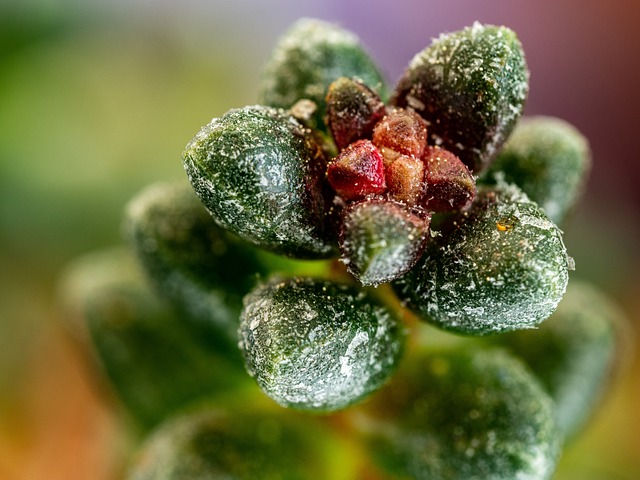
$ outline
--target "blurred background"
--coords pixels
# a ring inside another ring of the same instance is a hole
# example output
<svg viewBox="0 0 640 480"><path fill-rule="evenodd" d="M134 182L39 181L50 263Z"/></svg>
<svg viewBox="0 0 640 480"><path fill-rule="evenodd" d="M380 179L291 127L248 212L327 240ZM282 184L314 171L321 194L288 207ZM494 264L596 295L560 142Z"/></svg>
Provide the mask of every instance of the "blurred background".
<svg viewBox="0 0 640 480"><path fill-rule="evenodd" d="M640 326L640 160L637 147L640 104L640 38L637 30L640 8L638 1L561 0L554 2L396 0L375 2L360 0L238 0L231 2L196 0L77 0L5 1L0 2L0 479L114 479L120 471L127 447L119 420L98 390L77 351L64 333L56 284L65 265L80 254L121 242L119 228L123 205L142 187L154 181L183 178L180 151L200 126L229 109L256 103L260 70L280 34L298 17L309 16L333 21L357 33L393 84L412 57L441 32L456 30L475 22L505 24L517 32L524 46L531 72L531 88L526 113L558 116L572 123L590 139L595 161L585 198L566 230L566 244L577 265L575 275L591 280L618 301L636 327ZM557 479L640 479L640 368L636 355L585 434L563 455Z"/></svg>

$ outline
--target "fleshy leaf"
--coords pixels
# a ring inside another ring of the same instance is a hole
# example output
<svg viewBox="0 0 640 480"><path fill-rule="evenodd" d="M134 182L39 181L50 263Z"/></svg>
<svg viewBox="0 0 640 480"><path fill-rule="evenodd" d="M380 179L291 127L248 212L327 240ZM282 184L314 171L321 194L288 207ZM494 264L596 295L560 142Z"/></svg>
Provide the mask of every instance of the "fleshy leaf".
<svg viewBox="0 0 640 480"><path fill-rule="evenodd" d="M424 250L427 241L429 229L429 218L421 218L411 213L401 205L386 200L368 200L351 205L344 213L343 222L340 238L340 247L342 258L348 269L362 285L377 285L391 281L401 276L416 264Z"/></svg>
<svg viewBox="0 0 640 480"><path fill-rule="evenodd" d="M347 480L353 478L353 467L349 466L352 462L345 453L346 449L338 450L341 441L311 418L300 419L288 413L263 412L254 410L227 412L220 409L209 408L181 414L167 422L154 432L141 448L125 476L126 480L215 480L219 479L256 480L281 480L285 479L310 480L321 478Z"/></svg>
<svg viewBox="0 0 640 480"><path fill-rule="evenodd" d="M422 157L426 145L427 135L427 128L426 123L417 113L410 109L392 109L374 128L372 139L373 143L380 149L385 159L385 166L391 163L400 155L407 155L418 159Z"/></svg>
<svg viewBox="0 0 640 480"><path fill-rule="evenodd" d="M456 351L420 354L368 405L371 417L365 428L372 457L397 478L463 480L548 479L552 476L559 453L560 437L555 425L553 403L528 369L514 357L499 349L483 351L466 348Z"/></svg>
<svg viewBox="0 0 640 480"><path fill-rule="evenodd" d="M327 106L327 123L337 148L341 150L345 148L350 144L358 140L371 138L375 124L384 117L386 110L385 106L378 95L360 80L341 77L330 85L326 98Z"/></svg>
<svg viewBox="0 0 640 480"><path fill-rule="evenodd" d="M452 153L439 147L428 147L424 160L426 173L425 178L427 186L423 202L425 209L437 212L443 212L460 210L469 206L475 197L477 189L474 178L461 160Z"/></svg>
<svg viewBox="0 0 640 480"><path fill-rule="evenodd" d="M382 194L386 189L386 183L383 159L377 148L368 140L358 140L340 152L338 156L329 163L327 171L328 182L343 200L350 201L359 199L369 195Z"/></svg>
<svg viewBox="0 0 640 480"><path fill-rule="evenodd" d="M255 284L259 275L266 275L267 269L260 259L255 248L227 232L217 225L188 184L156 184L143 190L128 204L124 225L124 233L137 255L150 281L164 297L207 329L226 337L234 346L237 342L237 330L243 297Z"/></svg>
<svg viewBox="0 0 640 480"><path fill-rule="evenodd" d="M482 181L495 183L496 177L510 183L515 183L534 201L542 208L552 221L560 225L580 197L591 165L591 155L588 143L582 134L565 121L551 117L524 117L518 124L496 160L484 175Z"/></svg>
<svg viewBox="0 0 640 480"><path fill-rule="evenodd" d="M149 429L178 409L193 401L223 392L231 392L246 383L240 356L220 352L218 344L211 339L216 335L203 335L201 330L197 331L189 328L190 324L174 314L170 307L156 296L152 288L148 285L133 256L123 249L113 249L90 254L75 261L68 269L63 280L63 293L70 313L77 319L78 331L83 332L96 362L126 409L141 427Z"/></svg>
<svg viewBox="0 0 640 480"><path fill-rule="evenodd" d="M327 164L321 148L312 132L303 126L285 111L263 106L253 106L229 111L203 128L187 146L183 154L183 163L191 183L202 202L219 224L248 241L273 252L296 258L319 258L334 255L335 248L326 224L325 210L329 200L329 189L324 181Z"/></svg>
<svg viewBox="0 0 640 480"><path fill-rule="evenodd" d="M518 329L533 328L552 314L565 292L572 261L567 255L560 230L547 218L543 211L515 186L503 184L494 189L481 189L471 209L453 217L432 236L420 263L394 284L398 296L424 320L456 333L474 335L484 335Z"/></svg>
<svg viewBox="0 0 640 480"><path fill-rule="evenodd" d="M573 438L585 424L600 403L618 365L619 358L627 347L623 333L627 333L628 324L624 315L608 296L589 284L571 281L568 286L566 294L553 315L536 330L515 332L495 337L495 342L510 348L513 353L523 359L540 380L556 404L555 408L558 425L566 437Z"/></svg>
<svg viewBox="0 0 640 480"><path fill-rule="evenodd" d="M424 194L426 185L424 181L425 173L425 165L421 159L405 155L398 155L393 161L385 170L388 189L390 197L395 200L401 202L410 207L416 205L418 201Z"/></svg>
<svg viewBox="0 0 640 480"><path fill-rule="evenodd" d="M394 369L402 350L404 334L400 325L388 310L363 291L349 286L307 278L276 279L257 287L246 297L240 328L240 347L245 359L247 369L267 395L282 405L308 411L327 412L342 409L362 399L381 387Z"/></svg>
<svg viewBox="0 0 640 480"><path fill-rule="evenodd" d="M357 78L384 97L385 93L384 80L378 69L355 35L333 24L313 19L302 19L295 23L279 41L265 67L263 73L259 103L285 109L292 107L298 100L307 99L316 103L318 108L315 114L316 128L327 131L324 122L326 112L326 93L331 83L340 77Z"/></svg>
<svg viewBox="0 0 640 480"><path fill-rule="evenodd" d="M460 31L442 35L428 47L413 58L398 84L392 100L397 106L413 108L427 120L429 134L433 143L453 152L476 174L486 168L496 156L522 114L528 91L528 72L522 47L515 33L506 27L486 26L477 23Z"/></svg>

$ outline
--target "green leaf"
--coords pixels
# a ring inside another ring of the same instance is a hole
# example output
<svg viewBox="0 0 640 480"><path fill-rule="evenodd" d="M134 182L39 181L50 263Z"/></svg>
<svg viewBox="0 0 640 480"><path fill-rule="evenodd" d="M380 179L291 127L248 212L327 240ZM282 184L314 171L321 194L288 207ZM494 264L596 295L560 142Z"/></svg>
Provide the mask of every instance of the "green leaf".
<svg viewBox="0 0 640 480"><path fill-rule="evenodd" d="M208 408L182 414L171 419L154 432L141 448L125 476L127 480L291 480L307 480L324 479L347 480L353 478L352 461L344 450L339 450L336 446L342 446L341 441L313 419L296 417L289 412L282 414L254 410L227 412L220 409Z"/></svg>
<svg viewBox="0 0 640 480"><path fill-rule="evenodd" d="M456 333L474 335L484 335L518 329L533 328L552 314L565 292L572 261L567 255L560 231L536 204L532 202L516 187L502 184L494 189L482 188L470 210L449 219L449 223L431 238L421 262L406 275L393 284L398 296L424 320Z"/></svg>
<svg viewBox="0 0 640 480"><path fill-rule="evenodd" d="M240 328L240 347L244 355L247 369L267 395L282 405L301 410L324 412L342 409L364 398L382 386L392 372L401 355L404 341L404 331L389 310L377 303L370 295L353 287L309 278L295 278L284 280L274 278L270 282L260 285L246 297Z"/></svg>
<svg viewBox="0 0 640 480"><path fill-rule="evenodd" d="M373 459L393 474L393 478L465 480L548 479L553 473L559 452L560 436L556 428L552 402L537 380L521 362L501 349L476 350L466 347L438 353L419 353L367 407L371 418L360 422Z"/></svg>
<svg viewBox="0 0 640 480"><path fill-rule="evenodd" d="M344 213L343 225L340 240L342 259L351 273L364 285L378 285L395 279L407 272L419 259L426 245L429 228L429 219L424 219L414 215L401 205L390 201L368 200L351 205Z"/></svg>
<svg viewBox="0 0 640 480"><path fill-rule="evenodd" d="M304 127L284 111L262 106L253 106L232 110L204 127L187 146L183 154L184 166L193 187L205 206L220 225L248 241L273 252L296 258L321 258L336 253L325 212L332 198L324 181L326 162L321 148L312 132Z"/></svg>
<svg viewBox="0 0 640 480"><path fill-rule="evenodd" d="M573 438L586 423L602 400L605 392L611 381L614 371L619 365L619 358L625 349L624 338L628 325L623 314L611 299L590 284L572 281L568 286L566 294L555 313L537 330L510 333L495 337L495 342L509 348L516 355L525 361L540 380L555 402L557 422L566 437Z"/></svg>
<svg viewBox="0 0 640 480"><path fill-rule="evenodd" d="M481 178L486 183L495 183L497 179L516 184L534 201L542 208L552 221L560 225L580 197L591 165L591 155L587 139L572 126L563 120L551 117L538 116L522 118L496 160Z"/></svg>
<svg viewBox="0 0 640 480"><path fill-rule="evenodd" d="M314 116L316 128L326 131L325 119L326 109L325 99L330 84L340 77L355 77L384 97L385 93L385 82L378 69L355 35L333 24L313 19L302 19L295 23L279 41L265 67L262 76L260 103L271 106L286 109L292 107L298 100L305 99L313 101L318 107Z"/></svg>
<svg viewBox="0 0 640 480"><path fill-rule="evenodd" d="M190 329L183 319L174 315L171 308L160 300L146 282L133 257L121 248L94 253L79 259L68 268L63 281L63 290L70 312L79 324L75 331L85 332L91 354L125 408L142 428L150 428L176 410L197 399L236 389L245 382L241 359L219 353L217 344L210 340L213 335L205 336Z"/></svg>
<svg viewBox="0 0 640 480"><path fill-rule="evenodd" d="M522 47L515 33L506 27L487 26L477 23L460 31L442 35L428 47L414 57L397 85L392 101L396 106L413 108L427 120L429 135L433 143L455 153L475 174L486 168L495 157L522 114L528 91L528 71Z"/></svg>
<svg viewBox="0 0 640 480"><path fill-rule="evenodd" d="M227 232L217 225L188 184L158 184L147 187L132 200L127 207L124 224L125 236L135 251L150 281L163 296L196 321L195 329L200 323L207 330L227 339L235 346L243 296L254 286L259 275L265 275L268 271L255 248Z"/></svg>

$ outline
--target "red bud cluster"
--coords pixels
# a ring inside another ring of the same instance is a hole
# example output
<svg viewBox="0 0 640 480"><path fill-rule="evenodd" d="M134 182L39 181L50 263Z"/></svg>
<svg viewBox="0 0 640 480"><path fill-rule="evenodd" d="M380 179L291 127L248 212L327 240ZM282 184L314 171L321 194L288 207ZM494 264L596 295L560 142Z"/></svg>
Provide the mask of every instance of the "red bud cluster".
<svg viewBox="0 0 640 480"><path fill-rule="evenodd" d="M431 212L440 212L461 210L469 206L476 194L475 179L469 170L456 155L440 147L427 145L427 122L411 108L386 108L378 95L359 80L342 77L331 84L327 96L327 121L329 129L340 152L329 164L327 172L328 181L340 197L347 202L380 196L403 204L417 212L423 212L426 218Z"/></svg>

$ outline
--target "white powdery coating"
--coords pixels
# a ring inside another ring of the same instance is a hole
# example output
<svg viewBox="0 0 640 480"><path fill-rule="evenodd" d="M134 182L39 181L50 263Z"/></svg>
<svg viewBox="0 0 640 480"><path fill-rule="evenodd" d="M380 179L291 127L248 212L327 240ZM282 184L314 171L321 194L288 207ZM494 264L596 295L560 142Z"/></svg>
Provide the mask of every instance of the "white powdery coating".
<svg viewBox="0 0 640 480"><path fill-rule="evenodd" d="M405 93L407 103L427 117L427 121L439 123L430 132L431 140L438 145L445 143L447 148L456 148L456 153L471 152L484 164L494 158L522 113L528 92L529 75L520 43L514 33L506 27L485 26L477 22L472 26L453 33L443 34L411 60L403 82L410 81ZM424 98L432 94L434 98Z"/></svg>
<svg viewBox="0 0 640 480"><path fill-rule="evenodd" d="M561 119L545 116L532 116L523 118L518 124L495 162L487 173L494 176L504 172L512 182L516 183L542 208L552 221L560 224L569 210L575 205L581 194L591 166L591 153L587 139L572 125Z"/></svg>
<svg viewBox="0 0 640 480"><path fill-rule="evenodd" d="M351 362L352 358L356 358L357 353L356 350L359 346L367 344L369 340L369 336L367 332L360 331L356 333L348 347L346 352L344 356L339 356L340 364L340 372L343 376L348 377L352 375L352 370L353 368L350 362Z"/></svg>
<svg viewBox="0 0 640 480"><path fill-rule="evenodd" d="M324 57L324 51L315 47L322 45L329 47L343 46L351 48L359 48L358 38L353 34L328 23L315 20L306 19L300 21L286 34L273 52L268 66L263 77L263 96L267 96L267 103L280 106L291 106L299 99L299 92L292 88L283 91L277 87L281 79L296 78L300 64L290 61L290 56L295 52L311 65L321 65ZM321 73L319 70L312 80L307 83L304 90L304 98L314 98L324 95L325 89Z"/></svg>
<svg viewBox="0 0 640 480"><path fill-rule="evenodd" d="M256 289L246 297L239 330L240 348L244 355L248 371L268 395L282 405L310 411L331 411L343 408L361 399L381 386L392 371L402 349L402 335L398 323L385 308L370 302L366 295L353 289L327 282L314 281L310 279L293 279L281 282L273 281Z"/></svg>
<svg viewBox="0 0 640 480"><path fill-rule="evenodd" d="M124 226L124 233L132 245L153 284L166 296L178 303L196 319L214 324L232 340L236 339L238 319L236 310L226 303L224 289L203 282L189 270L188 266L177 263L176 257L172 257L171 253L160 247L158 239L179 239L184 246L188 241L192 224L198 216L185 200L192 197L198 206L202 208L192 189L188 185L159 183L147 187L127 205Z"/></svg>
<svg viewBox="0 0 640 480"><path fill-rule="evenodd" d="M364 81L374 88L381 87L382 79L375 66L366 53L356 35L333 24L313 19L302 19L295 23L291 29L281 38L263 72L260 99L263 104L285 108L293 106L298 100L306 98L319 103L322 111L327 88L332 81L342 76L362 76Z"/></svg>
<svg viewBox="0 0 640 480"><path fill-rule="evenodd" d="M215 119L201 130L187 146L183 155L185 169L192 185L213 217L220 225L253 243L276 251L301 250L307 254L323 256L331 252L333 247L321 238L323 207L318 177L323 160L316 157L315 144L301 125L284 111L261 106L253 106L230 111L220 119Z"/></svg>
<svg viewBox="0 0 640 480"><path fill-rule="evenodd" d="M383 397L372 401L379 404L379 415L394 421L376 432L380 441L374 443L374 456L378 451L393 460L398 469L393 473L403 478L466 480L547 479L551 477L560 451L560 435L554 420L554 404L528 368L516 357L501 349L472 350L466 345L456 351L424 353L416 359L416 365L408 373L399 385L405 385L403 395Z"/></svg>
<svg viewBox="0 0 640 480"><path fill-rule="evenodd" d="M605 295L592 285L580 281L572 280L562 301L552 317L535 332L517 332L495 338L498 344L505 346L525 360L540 379L554 401L557 423L566 438L574 438L588 419L606 391L613 370L619 366L620 353L625 351L625 316Z"/></svg>
<svg viewBox="0 0 640 480"><path fill-rule="evenodd" d="M437 247L429 249L426 261L410 277L402 280L401 291L412 307L444 328L463 333L479 335L526 328L533 328L552 314L565 292L571 263L563 243L560 230L548 220L542 211L515 187L503 185L497 195L497 200L491 201L470 214L470 218L462 220L460 227L445 240L436 238ZM483 199L494 194L484 192Z"/></svg>
<svg viewBox="0 0 640 480"><path fill-rule="evenodd" d="M349 271L364 285L377 285L394 280L408 271L419 259L426 245L429 223L411 214L402 207L391 202L368 201L354 205L344 218L340 246L343 257L342 261L346 264Z"/></svg>

